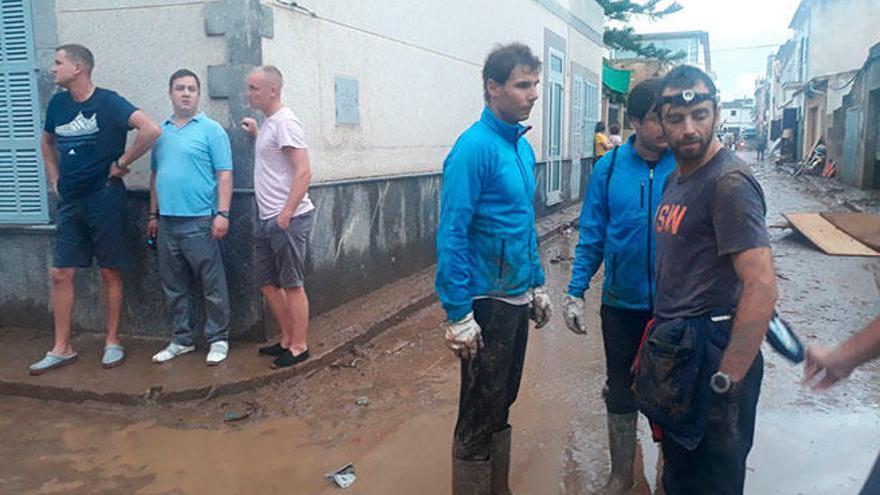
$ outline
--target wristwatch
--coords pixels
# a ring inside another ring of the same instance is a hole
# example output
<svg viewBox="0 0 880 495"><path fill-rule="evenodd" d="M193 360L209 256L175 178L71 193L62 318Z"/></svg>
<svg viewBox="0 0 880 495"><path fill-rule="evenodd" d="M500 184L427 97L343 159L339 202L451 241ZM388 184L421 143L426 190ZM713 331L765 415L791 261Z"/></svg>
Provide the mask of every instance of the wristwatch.
<svg viewBox="0 0 880 495"><path fill-rule="evenodd" d="M128 170L128 165L123 165L120 159L116 159L113 163L118 168L122 170L127 172L129 169Z"/></svg>
<svg viewBox="0 0 880 495"><path fill-rule="evenodd" d="M217 212L217 216L218 215L227 219L231 218L228 210L221 210Z"/></svg>
<svg viewBox="0 0 880 495"><path fill-rule="evenodd" d="M718 394L725 394L730 391L732 386L732 382L729 376L724 373L719 371L714 374L710 379L710 386L713 391Z"/></svg>

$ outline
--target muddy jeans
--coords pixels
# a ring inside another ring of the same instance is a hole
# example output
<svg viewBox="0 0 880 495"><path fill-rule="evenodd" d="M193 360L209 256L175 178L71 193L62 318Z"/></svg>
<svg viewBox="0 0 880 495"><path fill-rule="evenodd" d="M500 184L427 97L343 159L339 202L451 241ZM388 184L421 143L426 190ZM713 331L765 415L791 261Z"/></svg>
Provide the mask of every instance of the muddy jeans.
<svg viewBox="0 0 880 495"><path fill-rule="evenodd" d="M763 358L759 352L749 371L732 396L712 393L706 409L706 424L703 438L694 450L688 450L673 440L664 437L661 444L664 458L663 485L667 495L742 495L746 470L746 460L753 443L757 405L763 373Z"/></svg>
<svg viewBox="0 0 880 495"><path fill-rule="evenodd" d="M473 360L461 360L461 386L458 418L454 432L453 455L461 460L485 460L489 458L491 434L507 429L509 409L516 399L522 377L528 332L528 305L513 305L493 299L480 299L473 302L474 318L481 328L484 347Z"/></svg>
<svg viewBox="0 0 880 495"><path fill-rule="evenodd" d="M631 367L639 346L645 327L653 314L649 311L627 310L603 304L600 310L606 367L606 384L603 394L608 412L614 414L625 414L637 412L634 394L632 389L633 379Z"/></svg>
<svg viewBox="0 0 880 495"><path fill-rule="evenodd" d="M205 312L204 334L208 343L227 340L231 313L229 303L227 282L219 242L211 237L212 217L164 217L160 218L158 235L160 276L172 321L174 343L187 346L194 344L196 317L196 300L200 291L203 296Z"/></svg>

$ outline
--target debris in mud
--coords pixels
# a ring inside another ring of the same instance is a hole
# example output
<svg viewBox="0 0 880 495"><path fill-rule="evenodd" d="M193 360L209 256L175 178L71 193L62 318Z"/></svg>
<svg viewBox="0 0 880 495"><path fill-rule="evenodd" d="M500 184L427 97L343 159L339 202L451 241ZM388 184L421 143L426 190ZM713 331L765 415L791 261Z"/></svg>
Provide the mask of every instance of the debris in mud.
<svg viewBox="0 0 880 495"><path fill-rule="evenodd" d="M367 406L370 402L368 398L366 397L361 397L356 400L356 405L361 406Z"/></svg>
<svg viewBox="0 0 880 495"><path fill-rule="evenodd" d="M357 369L357 365L363 360L359 357L356 357L350 361L340 359L330 364L330 368L334 369L345 368Z"/></svg>
<svg viewBox="0 0 880 495"><path fill-rule="evenodd" d="M336 484L340 488L346 488L352 485L356 481L355 468L353 464L350 463L335 471L325 474L325 478L329 481Z"/></svg>
<svg viewBox="0 0 880 495"><path fill-rule="evenodd" d="M224 415L224 422L233 422L242 420L247 418L251 416L252 412L253 411L247 410L243 411L227 411Z"/></svg>
<svg viewBox="0 0 880 495"><path fill-rule="evenodd" d="M395 355L399 353L404 349L413 345L411 342L407 341L403 341L395 345L393 349L389 349L385 351L387 354L391 354Z"/></svg>
<svg viewBox="0 0 880 495"><path fill-rule="evenodd" d="M569 255L564 255L558 254L556 255L550 259L550 263L554 264L566 261L571 261L575 258Z"/></svg>
<svg viewBox="0 0 880 495"><path fill-rule="evenodd" d="M249 401L244 403L245 408L241 410L234 410L225 412L223 418L224 422L235 422L243 420L248 418L254 414L257 410L257 402Z"/></svg>

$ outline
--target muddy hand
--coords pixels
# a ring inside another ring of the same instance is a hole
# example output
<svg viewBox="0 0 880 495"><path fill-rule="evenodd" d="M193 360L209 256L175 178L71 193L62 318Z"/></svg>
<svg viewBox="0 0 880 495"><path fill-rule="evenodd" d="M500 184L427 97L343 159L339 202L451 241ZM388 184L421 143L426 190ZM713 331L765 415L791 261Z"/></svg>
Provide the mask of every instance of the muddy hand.
<svg viewBox="0 0 880 495"><path fill-rule="evenodd" d="M447 347L455 353L460 358L464 360L470 360L476 357L479 351L483 346L481 335L481 329L474 319L472 311L462 319L457 321L446 321L442 325L445 331L445 340Z"/></svg>
<svg viewBox="0 0 880 495"><path fill-rule="evenodd" d="M563 304L563 314L565 322L569 330L578 335L586 335L587 331L586 323L584 315L584 299L566 294Z"/></svg>
<svg viewBox="0 0 880 495"><path fill-rule="evenodd" d="M550 298L543 286L532 289L532 300L530 304L530 318L536 323L535 328L541 328L549 322L551 314L551 305Z"/></svg>

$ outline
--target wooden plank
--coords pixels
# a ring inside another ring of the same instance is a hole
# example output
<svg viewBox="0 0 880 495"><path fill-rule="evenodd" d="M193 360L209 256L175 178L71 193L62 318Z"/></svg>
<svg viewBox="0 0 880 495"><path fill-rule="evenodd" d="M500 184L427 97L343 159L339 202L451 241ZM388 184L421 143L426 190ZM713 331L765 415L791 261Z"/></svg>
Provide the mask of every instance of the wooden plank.
<svg viewBox="0 0 880 495"><path fill-rule="evenodd" d="M818 213L785 213L784 215L796 229L800 232L824 252L831 255L852 256L880 256L879 252L856 240L824 218Z"/></svg>
<svg viewBox="0 0 880 495"><path fill-rule="evenodd" d="M824 212L821 215L827 220L840 229L852 237L875 250L880 251L880 216L866 213L842 212L838 213Z"/></svg>

